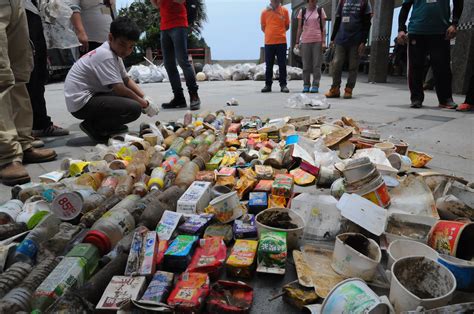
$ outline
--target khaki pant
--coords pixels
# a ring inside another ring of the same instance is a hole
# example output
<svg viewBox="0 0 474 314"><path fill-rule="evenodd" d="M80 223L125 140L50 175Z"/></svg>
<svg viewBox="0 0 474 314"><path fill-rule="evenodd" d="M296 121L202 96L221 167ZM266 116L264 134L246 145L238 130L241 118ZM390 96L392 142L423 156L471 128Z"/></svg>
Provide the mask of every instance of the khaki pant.
<svg viewBox="0 0 474 314"><path fill-rule="evenodd" d="M16 161L22 162L23 155L23 151L31 147L32 140L31 133L33 118L32 109L26 86L33 68L33 60L32 49L29 42L29 36L26 15L23 5L24 0L0 0L0 166Z"/></svg>
<svg viewBox="0 0 474 314"><path fill-rule="evenodd" d="M337 87L338 89L341 85L341 81L342 71L345 61L346 56L347 54L349 59L348 62L349 64L347 84L346 85L347 88L354 88L356 83L358 72L359 65L360 61L360 57L358 51L358 45L347 47L339 45L335 45L335 55L331 67L333 82L332 87Z"/></svg>
<svg viewBox="0 0 474 314"><path fill-rule="evenodd" d="M311 87L311 74L313 74L313 81L312 86L319 88L321 76L322 52L322 42L315 42L313 43L302 43L301 48L303 68L303 73L304 87Z"/></svg>

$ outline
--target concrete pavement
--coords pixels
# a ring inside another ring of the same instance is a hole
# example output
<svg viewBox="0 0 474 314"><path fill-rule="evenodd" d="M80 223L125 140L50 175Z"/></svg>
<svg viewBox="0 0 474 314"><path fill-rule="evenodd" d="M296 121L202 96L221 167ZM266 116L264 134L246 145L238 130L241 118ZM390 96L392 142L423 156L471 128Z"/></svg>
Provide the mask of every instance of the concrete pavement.
<svg viewBox="0 0 474 314"><path fill-rule="evenodd" d="M274 84L274 92L269 94L259 93L265 83L252 81L224 82L200 82L200 95L203 103L202 110L232 109L235 113L246 116L251 115L274 118L283 116L322 115L332 118L339 118L343 116L349 116L359 121L360 125L379 129L384 137L393 136L409 143L411 149L423 151L433 155L433 160L428 164L431 169L464 177L469 180L474 181L474 114L438 109L435 92L427 92L424 109L409 109L409 94L404 80L392 78L392 82L387 84L369 84L366 77L361 76L354 92L354 98L350 100L336 99L330 100L331 108L323 111L315 111L285 108L288 98L302 90L302 81L289 81L290 94L279 93L278 83ZM28 165L27 169L34 180L38 180L38 175L58 169L62 159L70 157L79 158L93 149L94 145L79 128L79 121L67 112L63 95L63 83L55 83L47 86L46 91L48 113L56 124L71 130L71 134L64 138L45 138L46 147L56 149L58 156L57 161L42 164ZM160 103L168 100L172 97L169 83L142 84L143 91ZM175 120L184 116L186 110L169 110L160 112L159 119L163 121ZM0 184L0 204L10 198L10 188ZM137 130L141 122L154 120L142 115L140 119L129 125L130 130ZM323 76L321 83L321 92L324 93L332 82L328 76ZM236 107L226 107L225 102L232 98L238 99L240 105ZM454 97L458 103L463 102L464 96Z"/></svg>

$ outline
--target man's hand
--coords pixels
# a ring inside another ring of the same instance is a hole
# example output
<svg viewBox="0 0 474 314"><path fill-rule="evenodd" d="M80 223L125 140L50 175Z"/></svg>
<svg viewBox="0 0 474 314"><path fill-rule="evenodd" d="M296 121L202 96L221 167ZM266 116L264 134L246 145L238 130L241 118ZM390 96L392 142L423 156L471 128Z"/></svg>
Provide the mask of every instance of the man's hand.
<svg viewBox="0 0 474 314"><path fill-rule="evenodd" d="M88 37L87 34L84 32L82 32L77 35L78 39L81 44L80 51L84 53L89 51Z"/></svg>
<svg viewBox="0 0 474 314"><path fill-rule="evenodd" d="M401 31L398 34L397 39L397 43L401 45L406 45L408 41L408 37L406 33L407 32Z"/></svg>
<svg viewBox="0 0 474 314"><path fill-rule="evenodd" d="M150 117L156 116L159 112L159 108L157 104L148 96L146 96L145 95L144 100L148 102L148 106L143 109L143 112L147 114Z"/></svg>
<svg viewBox="0 0 474 314"><path fill-rule="evenodd" d="M326 42L324 40L322 43L322 47L323 51L326 50L327 46Z"/></svg>
<svg viewBox="0 0 474 314"><path fill-rule="evenodd" d="M457 30L456 26L452 25L447 29L446 34L446 38L447 40L451 40L451 39L455 38L456 34L457 34Z"/></svg>
<svg viewBox="0 0 474 314"><path fill-rule="evenodd" d="M359 56L363 56L365 53L366 44L365 43L361 43L358 48L358 52Z"/></svg>

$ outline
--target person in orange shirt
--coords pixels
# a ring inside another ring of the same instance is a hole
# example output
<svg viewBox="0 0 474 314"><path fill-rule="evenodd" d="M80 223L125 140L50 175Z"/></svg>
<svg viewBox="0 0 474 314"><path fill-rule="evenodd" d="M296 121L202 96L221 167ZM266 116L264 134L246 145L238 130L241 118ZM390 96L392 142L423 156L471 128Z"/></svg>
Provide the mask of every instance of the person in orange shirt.
<svg viewBox="0 0 474 314"><path fill-rule="evenodd" d="M287 47L286 32L290 26L290 22L288 10L285 7L281 6L281 0L271 0L270 5L261 13L261 26L265 36L265 51L266 73L266 84L261 93L271 92L271 88L273 81L273 68L276 55L279 67L279 80L282 93L289 93L289 90L287 86L287 72L286 67Z"/></svg>

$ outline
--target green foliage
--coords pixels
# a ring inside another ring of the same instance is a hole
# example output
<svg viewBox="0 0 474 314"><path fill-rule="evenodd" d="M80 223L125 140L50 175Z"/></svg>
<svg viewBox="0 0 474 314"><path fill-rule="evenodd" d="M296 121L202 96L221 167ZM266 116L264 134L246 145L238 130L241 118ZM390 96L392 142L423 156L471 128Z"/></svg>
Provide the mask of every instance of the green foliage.
<svg viewBox="0 0 474 314"><path fill-rule="evenodd" d="M141 38L137 44L134 52L131 56L127 58L126 63L128 65L139 63L143 61L143 57L147 48L151 48L156 50L161 48L160 39L160 17L159 10L156 9L151 5L150 0L136 0L128 7L120 9L119 16L126 16L132 19L140 28L142 32ZM188 38L188 48L203 48L207 46L205 41L201 34L202 29L207 18L205 7L204 0L199 0L197 3L197 17L195 23L190 26Z"/></svg>

